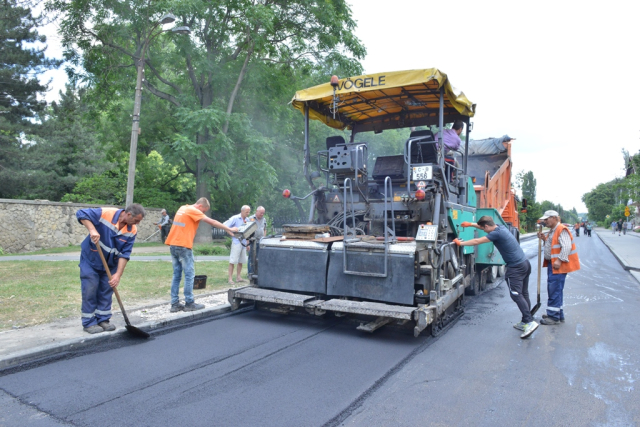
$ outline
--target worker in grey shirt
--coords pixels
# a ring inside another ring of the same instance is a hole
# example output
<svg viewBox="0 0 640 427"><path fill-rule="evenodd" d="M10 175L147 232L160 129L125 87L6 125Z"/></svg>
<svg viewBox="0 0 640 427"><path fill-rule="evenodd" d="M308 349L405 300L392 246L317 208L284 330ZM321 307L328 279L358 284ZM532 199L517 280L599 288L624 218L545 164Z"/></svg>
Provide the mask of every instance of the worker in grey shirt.
<svg viewBox="0 0 640 427"><path fill-rule="evenodd" d="M265 236L266 228L266 219L264 216L266 211L264 207L260 206L256 209L256 213L248 218L248 221L257 223L258 227L253 237L255 237L257 243L255 247L256 247L256 252L255 256L257 260L259 252L259 240ZM249 256L248 269L249 275L253 274L253 257L250 251L250 247L248 247L248 258Z"/></svg>
<svg viewBox="0 0 640 427"><path fill-rule="evenodd" d="M486 232L486 236L466 241L454 239L455 243L460 246L472 246L492 242L501 254L507 266L505 275L505 279L512 299L517 305L522 314L522 318L520 322L513 325L516 329L523 331L521 338L528 338L539 326L531 314L531 309L528 288L529 277L531 272L531 265L516 239L505 226L497 225L490 216L482 216L477 223L462 222L461 227L473 227Z"/></svg>

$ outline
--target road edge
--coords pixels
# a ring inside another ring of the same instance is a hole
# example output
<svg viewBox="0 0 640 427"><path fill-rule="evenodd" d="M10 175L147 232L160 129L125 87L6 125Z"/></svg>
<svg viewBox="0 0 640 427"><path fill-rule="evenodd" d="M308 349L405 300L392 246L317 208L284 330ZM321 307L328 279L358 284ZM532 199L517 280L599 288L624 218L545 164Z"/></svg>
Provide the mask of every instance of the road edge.
<svg viewBox="0 0 640 427"><path fill-rule="evenodd" d="M76 351L93 346L123 339L128 333L125 328L120 328L114 332L91 335L71 339L57 343L47 344L0 357L0 376L1 371L24 364L33 362L60 354L72 351ZM177 326L212 317L231 311L231 307L229 303L224 304L211 307L206 307L202 310L185 313L179 317L144 323L135 326L147 332L150 332L171 326Z"/></svg>

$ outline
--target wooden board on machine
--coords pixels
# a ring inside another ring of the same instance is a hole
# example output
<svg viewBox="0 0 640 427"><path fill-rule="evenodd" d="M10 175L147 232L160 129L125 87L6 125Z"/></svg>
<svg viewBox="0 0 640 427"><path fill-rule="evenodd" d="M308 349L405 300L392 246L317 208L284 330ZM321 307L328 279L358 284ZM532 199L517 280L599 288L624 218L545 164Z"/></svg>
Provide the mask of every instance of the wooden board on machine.
<svg viewBox="0 0 640 427"><path fill-rule="evenodd" d="M306 224L283 224L284 234L285 239L299 240L314 240L317 234L328 233L330 229L329 225Z"/></svg>

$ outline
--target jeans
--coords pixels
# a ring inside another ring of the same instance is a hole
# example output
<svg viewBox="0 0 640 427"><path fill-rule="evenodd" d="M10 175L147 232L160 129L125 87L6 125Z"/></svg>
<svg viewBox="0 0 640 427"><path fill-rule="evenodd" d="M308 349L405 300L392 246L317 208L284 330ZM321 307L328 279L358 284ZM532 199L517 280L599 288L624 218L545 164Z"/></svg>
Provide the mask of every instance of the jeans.
<svg viewBox="0 0 640 427"><path fill-rule="evenodd" d="M512 299L517 305L522 314L522 319L520 320L524 323L531 323L534 319L530 312L531 308L529 294L528 290L529 278L531 271L531 265L529 261L526 261L514 266L507 266L505 276L505 280L509 289L509 292Z"/></svg>
<svg viewBox="0 0 640 427"><path fill-rule="evenodd" d="M550 265L547 269L548 271L547 290L548 292L547 315L555 320L564 320L563 303L563 291L567 274L565 273L554 274Z"/></svg>
<svg viewBox="0 0 640 427"><path fill-rule="evenodd" d="M171 304L174 305L179 303L179 289L183 271L185 276L184 285L184 298L186 303L190 304L194 302L193 287L195 274L193 253L191 249L178 246L170 246L170 251L172 259L173 269L173 276L171 288Z"/></svg>

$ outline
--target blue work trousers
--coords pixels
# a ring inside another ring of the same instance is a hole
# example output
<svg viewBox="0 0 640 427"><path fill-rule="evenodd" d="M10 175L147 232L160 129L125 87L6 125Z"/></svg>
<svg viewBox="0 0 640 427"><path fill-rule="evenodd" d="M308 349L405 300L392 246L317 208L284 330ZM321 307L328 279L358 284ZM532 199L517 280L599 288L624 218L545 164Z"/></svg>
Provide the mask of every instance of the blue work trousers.
<svg viewBox="0 0 640 427"><path fill-rule="evenodd" d="M193 253L191 249L179 246L170 246L170 251L172 259L173 269L173 276L171 288L171 304L174 305L179 303L179 290L183 272L185 277L184 284L184 298L186 303L190 304L194 302L194 298L193 289L195 273Z"/></svg>
<svg viewBox="0 0 640 427"><path fill-rule="evenodd" d="M81 291L82 295L81 318L83 327L89 327L110 319L112 315L111 309L113 289L109 285L109 278L105 270L97 271L87 261L81 258L79 265L80 269ZM113 268L112 273L116 272L118 268Z"/></svg>
<svg viewBox="0 0 640 427"><path fill-rule="evenodd" d="M554 274L550 264L547 268L548 273L547 284L548 299L547 306L547 315L557 321L564 320L563 303L563 292L567 273L560 273Z"/></svg>

